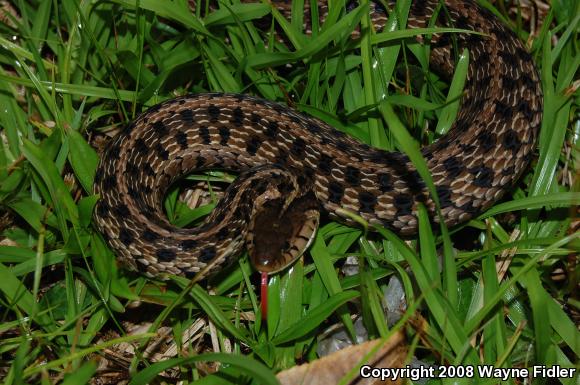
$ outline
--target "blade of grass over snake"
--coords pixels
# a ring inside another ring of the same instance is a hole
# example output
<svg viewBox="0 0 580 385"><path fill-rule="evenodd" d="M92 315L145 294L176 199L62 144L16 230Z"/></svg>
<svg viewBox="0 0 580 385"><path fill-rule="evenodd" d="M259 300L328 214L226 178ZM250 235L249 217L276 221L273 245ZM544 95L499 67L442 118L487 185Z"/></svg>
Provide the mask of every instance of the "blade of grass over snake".
<svg viewBox="0 0 580 385"><path fill-rule="evenodd" d="M460 104L460 98L463 92L465 81L467 77L467 73L469 61L469 50L464 50L460 55L454 71L454 73L446 100L447 105L442 108L435 130L440 135L447 133L456 118Z"/></svg>
<svg viewBox="0 0 580 385"><path fill-rule="evenodd" d="M379 72L383 69L377 66L375 60L372 55L372 48L370 38L372 34L370 14L367 12L361 20L361 26L362 34L360 44L362 63L363 89L366 105L376 105L382 95L378 95L376 82L380 75L374 72ZM380 119L370 116L367 120L367 129L369 134L370 144L376 147L386 149L389 144L384 130L380 129Z"/></svg>
<svg viewBox="0 0 580 385"><path fill-rule="evenodd" d="M439 199L434 183L426 162L422 155L418 143L412 138L395 113L389 102L385 101L379 104L379 110L388 124L390 129L403 151L409 158L425 183L436 208L436 213L439 219L440 227L444 242L444 282L446 290L446 295L449 301L453 306L457 306L458 302L457 293L457 278L455 264L453 258L451 242L445 222L441 214Z"/></svg>
<svg viewBox="0 0 580 385"><path fill-rule="evenodd" d="M553 193L540 196L534 196L523 198L517 200L501 203L496 205L478 217L480 219L487 218L498 214L520 210L556 207L571 207L580 204L580 193L576 192L562 192L558 193Z"/></svg>

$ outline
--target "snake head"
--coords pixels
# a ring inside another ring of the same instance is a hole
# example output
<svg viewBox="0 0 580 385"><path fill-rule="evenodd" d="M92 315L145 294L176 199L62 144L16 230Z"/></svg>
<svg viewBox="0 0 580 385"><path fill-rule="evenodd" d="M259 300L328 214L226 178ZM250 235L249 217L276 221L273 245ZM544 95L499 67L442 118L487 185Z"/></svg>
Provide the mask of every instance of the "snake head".
<svg viewBox="0 0 580 385"><path fill-rule="evenodd" d="M255 211L249 225L249 230L246 236L246 243L251 262L258 271L273 274L286 268L299 258L310 245L316 233L318 227L320 214L317 200L312 190L300 195L289 194L290 199L284 197L277 194L270 194L276 198L264 200L259 206L255 206Z"/></svg>

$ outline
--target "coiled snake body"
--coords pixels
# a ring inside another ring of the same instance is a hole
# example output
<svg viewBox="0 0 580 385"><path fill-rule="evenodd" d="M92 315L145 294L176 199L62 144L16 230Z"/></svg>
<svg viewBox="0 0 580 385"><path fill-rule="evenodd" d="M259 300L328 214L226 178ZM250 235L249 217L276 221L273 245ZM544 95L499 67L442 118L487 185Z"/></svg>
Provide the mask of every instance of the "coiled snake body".
<svg viewBox="0 0 580 385"><path fill-rule="evenodd" d="M339 218L345 210L356 213L372 224L385 226L405 235L413 234L417 227L416 211L420 201L433 213L434 204L416 169L405 154L387 152L362 144L316 119L296 112L282 105L246 95L212 93L176 98L155 106L141 115L114 140L102 157L95 180L95 192L101 195L95 214L97 225L124 263L148 275L161 276L166 273L200 277L217 271L239 254L245 245L250 250L254 264L266 271L278 271L307 247L317 224L319 208ZM469 219L498 200L520 175L530 160L541 119L542 101L538 75L531 58L519 40L492 15L469 0L445 0L445 10L439 12L438 24L476 30L484 34L459 34L455 42L445 34L432 40L431 63L445 71L453 68L451 47L469 48L471 57L461 109L450 133L422 150L437 189L445 222L450 226ZM189 229L174 228L162 212L162 199L170 184L190 171L215 168L241 171L240 177L227 189L224 197L200 227ZM413 28L426 26L439 1L414 1L407 24ZM371 18L377 30L381 30L386 18L383 7L371 5Z"/></svg>

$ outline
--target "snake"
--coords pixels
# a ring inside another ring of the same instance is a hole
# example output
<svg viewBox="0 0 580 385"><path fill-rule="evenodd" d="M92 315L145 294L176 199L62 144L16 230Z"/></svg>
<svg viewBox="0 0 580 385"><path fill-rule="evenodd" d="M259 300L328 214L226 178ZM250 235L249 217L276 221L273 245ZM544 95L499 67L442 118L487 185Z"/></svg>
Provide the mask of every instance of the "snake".
<svg viewBox="0 0 580 385"><path fill-rule="evenodd" d="M542 118L542 93L540 79L532 57L518 37L493 14L471 0L415 0L409 8L407 28L424 28L434 24L476 31L480 33L434 34L430 39L430 65L449 77L455 66L454 53L468 48L470 59L459 111L448 133L421 150L433 181L440 205L440 216L436 216L436 204L413 162L405 153L385 151L360 142L319 119L297 111L283 104L247 94L219 93L215 92L181 96L155 105L140 115L112 140L102 155L95 174L94 191L100 196L94 214L96 226L122 263L129 268L151 277L182 276L204 278L221 271L246 249L255 268L266 273L281 271L310 246L322 213L348 224L357 216L371 225L384 227L406 237L417 233L419 205L424 205L435 222L444 221L447 226L454 226L473 218L496 202L513 186L531 161ZM208 169L220 169L238 173L210 214L195 228L178 228L170 223L163 211L163 200L170 186L188 174ZM392 3L370 2L368 6L372 29L382 31L390 13L397 11ZM288 13L291 2L273 1L272 6ZM328 11L326 2L317 2L322 23ZM344 13L353 8L347 2Z"/></svg>

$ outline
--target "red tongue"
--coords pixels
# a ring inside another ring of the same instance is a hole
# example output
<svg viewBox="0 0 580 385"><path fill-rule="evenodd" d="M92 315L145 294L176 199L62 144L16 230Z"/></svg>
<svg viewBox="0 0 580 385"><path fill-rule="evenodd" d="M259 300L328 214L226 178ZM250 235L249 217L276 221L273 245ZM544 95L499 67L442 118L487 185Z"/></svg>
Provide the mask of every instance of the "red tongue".
<svg viewBox="0 0 580 385"><path fill-rule="evenodd" d="M262 320L266 320L267 314L267 305L268 283L268 273L266 272L262 272L261 275L261 306Z"/></svg>

